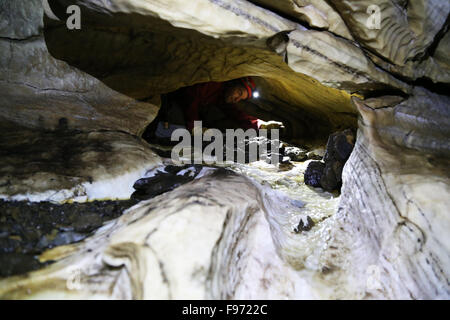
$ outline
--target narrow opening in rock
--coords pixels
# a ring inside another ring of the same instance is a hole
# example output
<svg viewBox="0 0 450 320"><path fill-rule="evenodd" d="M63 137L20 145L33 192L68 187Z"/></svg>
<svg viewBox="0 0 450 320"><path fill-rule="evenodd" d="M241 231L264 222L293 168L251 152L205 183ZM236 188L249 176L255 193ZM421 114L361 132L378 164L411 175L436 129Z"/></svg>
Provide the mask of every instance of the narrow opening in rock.
<svg viewBox="0 0 450 320"><path fill-rule="evenodd" d="M449 1L393 1L377 0L315 1L229 0L1 0L0 11L0 299L28 298L175 299L428 299L449 297L449 199L450 119Z"/></svg>

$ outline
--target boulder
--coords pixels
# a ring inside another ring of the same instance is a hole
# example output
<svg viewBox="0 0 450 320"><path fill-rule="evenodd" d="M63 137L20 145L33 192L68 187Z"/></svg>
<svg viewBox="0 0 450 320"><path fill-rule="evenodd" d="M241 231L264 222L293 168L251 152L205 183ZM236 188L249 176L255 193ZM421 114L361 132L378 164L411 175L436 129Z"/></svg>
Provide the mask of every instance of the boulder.
<svg viewBox="0 0 450 320"><path fill-rule="evenodd" d="M332 134L329 138L327 143L326 152L323 159L325 163L325 167L320 182L322 188L328 191L339 190L342 183L342 170L354 147L355 136L352 130L347 129L343 131Z"/></svg>
<svg viewBox="0 0 450 320"><path fill-rule="evenodd" d="M181 167L171 166L165 167L163 172L157 171L154 176L137 180L132 187L136 190L131 196L131 199L140 200L144 200L149 199L161 194L172 190L186 183L192 181L200 172L203 166L196 165L192 166L190 165L180 166Z"/></svg>
<svg viewBox="0 0 450 320"><path fill-rule="evenodd" d="M291 147L285 147L284 152L285 156L287 156L289 157L291 161L299 161L297 162L305 161L307 158L307 152L301 148L295 147L289 146Z"/></svg>
<svg viewBox="0 0 450 320"><path fill-rule="evenodd" d="M311 162L310 162L304 174L304 180L305 184L306 184L313 187L321 187L321 184L320 184L323 173L325 168L325 164L323 162L319 161L313 161Z"/></svg>

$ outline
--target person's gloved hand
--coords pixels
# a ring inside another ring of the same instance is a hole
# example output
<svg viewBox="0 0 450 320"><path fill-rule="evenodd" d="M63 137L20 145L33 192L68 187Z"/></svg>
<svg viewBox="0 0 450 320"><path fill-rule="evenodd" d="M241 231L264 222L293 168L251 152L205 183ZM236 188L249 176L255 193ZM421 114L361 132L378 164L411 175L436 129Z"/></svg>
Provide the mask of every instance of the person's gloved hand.
<svg viewBox="0 0 450 320"><path fill-rule="evenodd" d="M269 130L274 129L283 129L285 128L282 122L274 121L265 121L261 123L259 129L265 129Z"/></svg>

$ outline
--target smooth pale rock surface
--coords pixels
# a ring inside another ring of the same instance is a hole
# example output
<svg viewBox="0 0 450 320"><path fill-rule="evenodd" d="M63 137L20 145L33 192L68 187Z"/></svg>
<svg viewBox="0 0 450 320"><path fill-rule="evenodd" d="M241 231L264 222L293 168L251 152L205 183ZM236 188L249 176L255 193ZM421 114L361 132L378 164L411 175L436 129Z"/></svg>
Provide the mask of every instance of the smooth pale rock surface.
<svg viewBox="0 0 450 320"><path fill-rule="evenodd" d="M277 11L308 24L310 27L325 29L331 32L348 39L353 39L345 23L337 12L333 10L325 0L281 0L277 1L263 0L252 0L251 2L271 9Z"/></svg>
<svg viewBox="0 0 450 320"><path fill-rule="evenodd" d="M375 148L380 146L384 149L390 150L394 150L399 147L410 149L419 153L432 164L439 159L444 160L450 156L450 143L448 139L450 132L450 124L448 120L450 116L450 97L441 95L434 94L418 86L411 97L397 104L394 101L392 97L381 97L377 99L369 99L367 104L357 98L353 98L353 102L357 107L360 114L364 120L364 124L372 130L367 130L366 135L369 139L369 144ZM393 156L385 153L380 156L380 161L388 161Z"/></svg>
<svg viewBox="0 0 450 320"><path fill-rule="evenodd" d="M350 42L336 37L326 32L296 30L288 34L289 42L287 48L287 58L289 66L295 71L309 75L317 79L322 83L332 87L353 91L375 88L380 89L389 85L401 89L407 93L409 90L408 86L375 66L364 54L362 50L354 45Z"/></svg>
<svg viewBox="0 0 450 320"><path fill-rule="evenodd" d="M41 0L0 2L0 50L2 54L0 58L0 93L2 97L2 112L0 116L0 121L12 121L31 128L43 128L51 130L57 128L60 118L65 118L71 128L91 130L120 130L136 134L141 134L145 128L155 117L158 109L155 105L135 100L109 88L95 78L52 57L48 51L43 32L43 17L44 13Z"/></svg>
<svg viewBox="0 0 450 320"><path fill-rule="evenodd" d="M0 161L2 165L0 169L0 198L14 200L49 201L60 201L69 200L82 201L98 199L128 199L134 190L132 187L135 181L142 176L148 170L160 164L162 160L149 149L148 145L141 139L123 132L101 131L86 133L61 129L55 132L46 132L14 127L4 132L1 142Z"/></svg>
<svg viewBox="0 0 450 320"><path fill-rule="evenodd" d="M395 299L448 299L450 292L448 284L449 246L449 238L447 230L450 226L450 221L446 213L450 191L448 176L431 175L431 170L425 170L420 166L423 162L416 162L416 172L402 172L397 168L381 167L361 136L352 155L344 168L343 177L342 199L335 218L340 229L336 228L328 249L324 256L328 256L326 260L329 265L339 270L343 270L345 275L334 276L341 281L341 293L344 297L351 292L358 298ZM345 250L349 254L343 259L336 259ZM417 161L421 158L411 158L410 161Z"/></svg>
<svg viewBox="0 0 450 320"><path fill-rule="evenodd" d="M405 299L448 299L450 293L449 280L449 262L450 239L447 231L450 226L448 212L450 189L448 150L448 120L448 98L418 90L413 97L395 106L373 109L361 101L354 100L362 116L355 149L344 167L343 178L344 182L339 209L334 217L337 225L325 255L331 265L347 274L347 278L341 274L343 293L351 292L362 298ZM334 259L344 251L350 253L343 259Z"/></svg>
<svg viewBox="0 0 450 320"><path fill-rule="evenodd" d="M415 79L426 76L436 82L450 82L450 70L448 64L442 65L440 55L433 57L434 47L446 31L448 23L448 16L450 12L450 2L437 0L398 1L380 0L365 0L361 1L341 0L330 1L344 20L357 41L366 48L389 61L384 68L390 71ZM367 28L371 15L368 11L369 6L376 5L380 14L380 28Z"/></svg>

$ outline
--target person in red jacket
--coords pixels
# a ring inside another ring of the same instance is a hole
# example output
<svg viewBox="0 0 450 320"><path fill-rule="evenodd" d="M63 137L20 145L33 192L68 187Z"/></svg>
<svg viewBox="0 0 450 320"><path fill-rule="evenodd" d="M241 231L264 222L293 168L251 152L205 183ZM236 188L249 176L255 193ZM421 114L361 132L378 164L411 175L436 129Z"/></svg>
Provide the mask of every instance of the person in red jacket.
<svg viewBox="0 0 450 320"><path fill-rule="evenodd" d="M255 84L251 77L225 82L211 82L198 84L184 89L184 95L187 99L188 105L184 109L187 130L193 131L194 121L202 120L204 123L204 127L212 127L222 129L230 128L255 129L259 129L260 125L262 121L243 112L239 108L236 104L240 101L250 99L253 95Z"/></svg>
<svg viewBox="0 0 450 320"><path fill-rule="evenodd" d="M249 115L238 108L237 104L238 102L252 98L255 92L255 83L251 77L246 77L226 82L212 82L202 83L180 89L175 92L162 96L162 105L160 113L158 117L155 135L158 138L168 139L175 129L186 127L191 133L194 127L194 121L202 121L203 131L207 128L216 128L221 130L242 128L243 129L269 129L283 127L281 123L273 121L266 122Z"/></svg>

